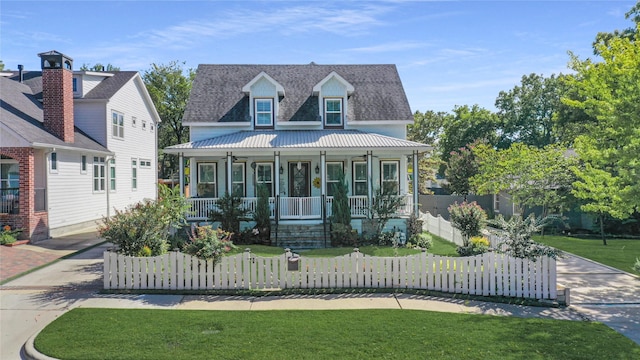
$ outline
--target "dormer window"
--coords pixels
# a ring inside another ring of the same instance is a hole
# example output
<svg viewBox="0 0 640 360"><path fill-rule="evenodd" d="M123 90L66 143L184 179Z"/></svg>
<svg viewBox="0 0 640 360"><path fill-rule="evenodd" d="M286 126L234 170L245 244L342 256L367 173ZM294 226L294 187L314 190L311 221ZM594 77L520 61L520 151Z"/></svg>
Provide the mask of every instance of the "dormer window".
<svg viewBox="0 0 640 360"><path fill-rule="evenodd" d="M255 111L255 127L269 127L273 126L273 99L255 99L255 103L254 107Z"/></svg>
<svg viewBox="0 0 640 360"><path fill-rule="evenodd" d="M325 111L324 112L325 126L342 126L343 122L342 121L343 117L342 104L342 99L330 98L325 98L324 107Z"/></svg>

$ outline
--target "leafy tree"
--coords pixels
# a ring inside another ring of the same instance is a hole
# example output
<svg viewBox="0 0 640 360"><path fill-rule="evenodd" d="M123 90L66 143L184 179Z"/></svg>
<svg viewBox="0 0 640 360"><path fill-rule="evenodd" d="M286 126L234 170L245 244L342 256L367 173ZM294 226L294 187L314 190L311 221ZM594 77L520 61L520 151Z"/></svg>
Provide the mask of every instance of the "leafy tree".
<svg viewBox="0 0 640 360"><path fill-rule="evenodd" d="M151 64L151 69L145 71L142 77L162 122L158 124L158 136L159 158L161 177L166 178L179 171L178 156L166 154L161 150L168 146L187 142L189 136L187 128L183 127L182 120L195 75L194 69L183 70L184 63L173 61L168 64Z"/></svg>
<svg viewBox="0 0 640 360"><path fill-rule="evenodd" d="M473 151L477 158L479 166L478 174L471 178L470 184L475 187L478 194L496 194L503 190L510 193L514 203L527 206L543 206L543 216L550 212L563 212L572 201L571 194L572 184L575 179L572 173L568 169L577 161L571 153L557 145L549 145L541 149L519 143L513 143L507 150L496 150L484 144L474 147Z"/></svg>
<svg viewBox="0 0 640 360"><path fill-rule="evenodd" d="M621 38L629 39L632 42L638 39L636 37L639 31L637 26L640 25L640 2L638 2L625 14L625 18L632 20L635 24L635 26L630 27L621 31L616 29L613 33L605 32L601 32L597 34L596 39L593 44L594 54L596 55L600 55L600 45L607 45L612 39Z"/></svg>
<svg viewBox="0 0 640 360"><path fill-rule="evenodd" d="M463 196L465 202L467 199L467 195L471 194L472 187L469 180L478 173L478 163L472 151L467 147L463 147L453 152L450 155L445 172L446 178L448 183L446 186L451 193ZM468 146L473 147L473 145Z"/></svg>
<svg viewBox="0 0 640 360"><path fill-rule="evenodd" d="M5 66L5 65L1 59L0 61L0 71L3 71Z"/></svg>
<svg viewBox="0 0 640 360"><path fill-rule="evenodd" d="M575 148L583 165L572 167L578 179L574 184L574 195L585 201L582 210L595 213L602 219L602 214L608 214L616 218L623 219L628 217L635 211L640 211L640 182L637 177L640 172L640 162L637 157L640 152L640 85L640 24L637 24L635 33L632 38L624 37L600 38L593 47L602 58L602 62L595 62L589 59L582 61L572 53L570 67L577 72L571 83L576 88L579 99L562 99L566 104L583 110L589 115L594 117L596 121L585 126L587 131L576 139ZM601 234L605 243L603 231L601 226Z"/></svg>
<svg viewBox="0 0 640 360"><path fill-rule="evenodd" d="M417 110L414 114L414 123L407 126L407 139L413 141L420 142L426 144L436 144L442 133L444 124L449 119L453 116L445 112L426 111L424 114ZM437 172L442 163L440 159L440 155L435 149L420 156L418 163L418 171L413 173L418 175L419 194L430 194L431 192L427 187L427 180L435 181Z"/></svg>
<svg viewBox="0 0 640 360"><path fill-rule="evenodd" d="M404 205L404 201L403 197L394 194L390 192L384 191L381 187L377 187L374 191L374 195L372 198L372 202L369 206L368 213L368 221L375 224L375 238L379 239L381 236L384 228L390 219L394 217L397 212L398 208Z"/></svg>
<svg viewBox="0 0 640 360"><path fill-rule="evenodd" d="M79 70L84 71L90 71L99 72L103 71L110 72L120 71L120 68L115 66L111 64L110 63L105 66L100 63L96 63L95 65L91 66L88 65L90 64L83 64L80 68Z"/></svg>
<svg viewBox="0 0 640 360"><path fill-rule="evenodd" d="M512 90L500 92L495 104L498 109L498 115L500 119L501 137L498 148L508 148L512 143L517 142L541 148L547 145L561 142L571 143L575 134L580 128L574 124L586 121L584 113L568 107L561 102L561 97L571 93L571 88L564 79L565 75L545 77L537 74L532 74L522 77L521 86L515 86Z"/></svg>
<svg viewBox="0 0 640 360"><path fill-rule="evenodd" d="M492 145L497 145L497 140L498 118L495 114L488 110L475 105L471 107L464 105L455 107L453 116L446 121L443 127L443 132L438 147L444 162L448 163L450 157L452 152L478 140L483 140Z"/></svg>
<svg viewBox="0 0 640 360"><path fill-rule="evenodd" d="M212 222L220 222L220 227L225 231L232 233L234 239L240 236L240 221L247 218L249 210L244 207L241 197L236 195L232 195L226 192L225 195L217 199L215 208L209 212L209 217Z"/></svg>

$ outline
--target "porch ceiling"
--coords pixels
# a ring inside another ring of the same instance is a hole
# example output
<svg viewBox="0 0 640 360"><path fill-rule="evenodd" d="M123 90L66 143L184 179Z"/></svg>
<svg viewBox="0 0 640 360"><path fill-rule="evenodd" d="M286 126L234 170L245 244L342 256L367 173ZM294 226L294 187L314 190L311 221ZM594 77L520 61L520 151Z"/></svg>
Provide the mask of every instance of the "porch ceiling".
<svg viewBox="0 0 640 360"><path fill-rule="evenodd" d="M285 153L298 153L302 151L317 151L334 150L355 151L378 150L399 152L426 151L430 149L429 145L373 133L369 133L356 130L254 130L250 131L240 131L208 139L171 146L164 149L165 153L176 154L183 153L187 155L209 154L213 151L237 151L250 152L270 150Z"/></svg>

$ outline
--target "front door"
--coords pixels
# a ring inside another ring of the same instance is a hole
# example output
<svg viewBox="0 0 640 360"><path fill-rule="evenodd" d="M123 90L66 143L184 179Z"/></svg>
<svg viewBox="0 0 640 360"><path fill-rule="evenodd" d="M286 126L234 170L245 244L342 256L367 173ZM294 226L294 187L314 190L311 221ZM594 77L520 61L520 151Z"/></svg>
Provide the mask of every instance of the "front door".
<svg viewBox="0 0 640 360"><path fill-rule="evenodd" d="M310 163L306 162L290 162L289 165L289 193L291 197L310 197L310 175L309 171L310 167Z"/></svg>

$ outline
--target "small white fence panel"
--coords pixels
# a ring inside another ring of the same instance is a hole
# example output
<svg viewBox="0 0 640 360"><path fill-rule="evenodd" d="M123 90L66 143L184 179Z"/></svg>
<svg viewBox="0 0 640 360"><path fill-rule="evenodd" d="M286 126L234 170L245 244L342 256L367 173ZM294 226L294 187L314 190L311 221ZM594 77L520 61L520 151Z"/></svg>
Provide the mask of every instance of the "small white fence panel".
<svg viewBox="0 0 640 360"><path fill-rule="evenodd" d="M158 257L130 257L112 252L104 252L104 289L221 290L253 290L299 288L387 288L432 290L442 292L489 296L503 296L538 299L557 299L556 288L556 261L545 256L536 261L514 258L499 253L487 253L471 257L446 257L423 253L402 257L374 257L357 252L332 258L295 257L290 252L274 257L255 256L247 252L233 256L224 257L216 264L174 251Z"/></svg>

